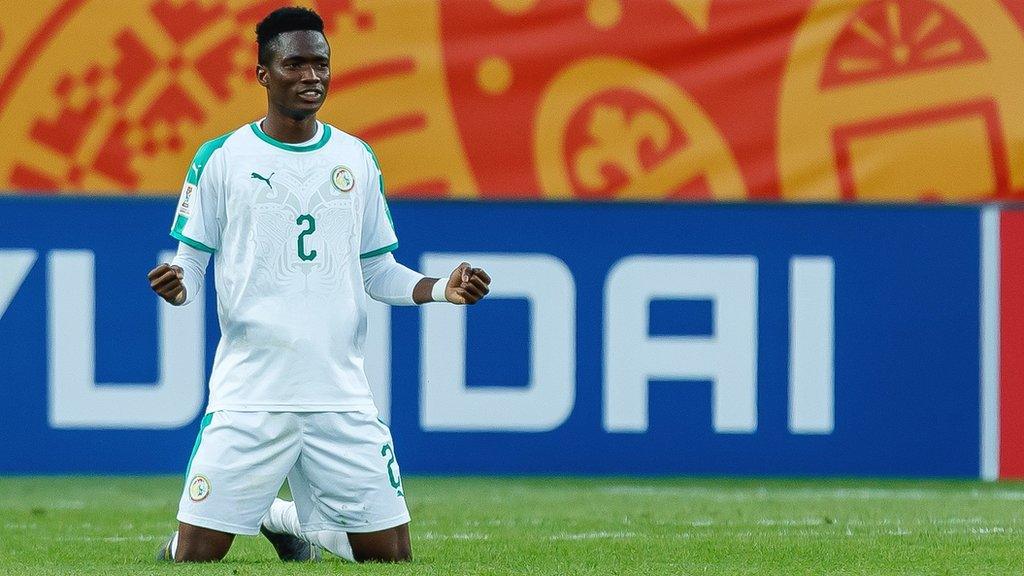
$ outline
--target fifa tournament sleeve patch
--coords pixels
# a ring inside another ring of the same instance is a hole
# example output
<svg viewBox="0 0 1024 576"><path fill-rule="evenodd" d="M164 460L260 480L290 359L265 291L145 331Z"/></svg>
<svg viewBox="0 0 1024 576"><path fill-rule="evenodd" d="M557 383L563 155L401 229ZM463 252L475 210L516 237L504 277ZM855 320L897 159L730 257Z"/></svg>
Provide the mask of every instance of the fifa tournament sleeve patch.
<svg viewBox="0 0 1024 576"><path fill-rule="evenodd" d="M177 215L186 217L190 216L191 206L197 187L193 184L186 182L184 185L182 190Z"/></svg>
<svg viewBox="0 0 1024 576"><path fill-rule="evenodd" d="M211 253L215 253L216 249L206 245L185 235L185 228L188 223L194 204L198 199L197 194L198 189L196 185L186 181L183 187L178 206L170 234L174 238L196 249Z"/></svg>

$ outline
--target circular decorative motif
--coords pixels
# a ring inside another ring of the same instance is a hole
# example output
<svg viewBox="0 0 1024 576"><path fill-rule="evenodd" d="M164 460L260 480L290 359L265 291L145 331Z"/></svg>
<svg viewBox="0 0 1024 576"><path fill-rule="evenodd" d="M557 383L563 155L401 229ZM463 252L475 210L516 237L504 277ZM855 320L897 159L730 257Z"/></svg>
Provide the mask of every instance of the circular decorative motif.
<svg viewBox="0 0 1024 576"><path fill-rule="evenodd" d="M188 488L190 499L195 502L199 502L204 500L211 494L211 485L208 479L204 476L200 475L196 475L190 480Z"/></svg>
<svg viewBox="0 0 1024 576"><path fill-rule="evenodd" d="M609 58L592 58L568 67L548 85L536 118L535 160L544 194L550 198L575 198L631 199L670 196L678 198L743 199L747 193L736 160L714 124L691 97L658 71L629 60Z"/></svg>
<svg viewBox="0 0 1024 576"><path fill-rule="evenodd" d="M355 183L355 179L350 169L344 166L339 166L334 169L332 173L332 183L340 192L350 192L354 187Z"/></svg>
<svg viewBox="0 0 1024 576"><path fill-rule="evenodd" d="M835 40L825 61L820 84L825 89L871 81L884 81L906 74L983 62L986 58L985 51L966 23L957 17L956 13L940 4L924 0L905 0L899 3L877 1L863 5L849 16Z"/></svg>
<svg viewBox="0 0 1024 576"><path fill-rule="evenodd" d="M489 57L480 63L477 72L477 80L482 89L488 93L496 95L502 94L508 90L513 80L513 74L512 69L507 60L500 57Z"/></svg>

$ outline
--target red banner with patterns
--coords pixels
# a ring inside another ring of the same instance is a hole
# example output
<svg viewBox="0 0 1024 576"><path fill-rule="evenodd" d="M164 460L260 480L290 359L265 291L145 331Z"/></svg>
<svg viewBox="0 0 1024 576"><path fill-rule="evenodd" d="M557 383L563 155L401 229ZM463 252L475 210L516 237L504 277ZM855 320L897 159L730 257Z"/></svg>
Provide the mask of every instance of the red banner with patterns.
<svg viewBox="0 0 1024 576"><path fill-rule="evenodd" d="M318 0L304 3L323 15L332 47L333 84L322 118L371 142L383 163L391 197L602 200L970 201L1013 198L1024 192L1024 27L1024 0ZM99 0L40 0L9 6L0 33L0 189L16 193L175 194L193 151L204 141L260 116L267 104L255 78L254 24L273 8L293 2L250 0L144 0L116 4Z"/></svg>

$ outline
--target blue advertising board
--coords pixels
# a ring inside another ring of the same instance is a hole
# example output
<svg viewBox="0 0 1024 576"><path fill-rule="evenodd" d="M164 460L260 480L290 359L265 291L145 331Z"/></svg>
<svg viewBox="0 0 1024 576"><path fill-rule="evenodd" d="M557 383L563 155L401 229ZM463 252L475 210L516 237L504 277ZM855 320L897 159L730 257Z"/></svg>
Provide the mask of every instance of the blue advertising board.
<svg viewBox="0 0 1024 576"><path fill-rule="evenodd" d="M401 262L440 276L465 258L491 272L494 292L484 302L466 309L442 305L371 310L368 367L382 411L392 428L403 472L447 474L725 474L978 477L979 469L979 209L946 207L392 202ZM208 281L204 304L177 309L156 302L145 274L176 243L167 236L173 200L0 199L4 220L0 239L0 473L177 473L184 468L202 415L204 384L219 336L212 282Z"/></svg>

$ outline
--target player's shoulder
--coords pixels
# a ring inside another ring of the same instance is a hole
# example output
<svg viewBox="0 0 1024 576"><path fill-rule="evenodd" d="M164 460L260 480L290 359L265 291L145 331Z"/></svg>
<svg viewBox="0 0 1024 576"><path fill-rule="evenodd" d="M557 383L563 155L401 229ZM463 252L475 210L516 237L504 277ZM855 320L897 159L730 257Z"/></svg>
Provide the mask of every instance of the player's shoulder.
<svg viewBox="0 0 1024 576"><path fill-rule="evenodd" d="M198 148L190 164L186 178L187 182L194 185L198 184L200 178L213 158L222 150L227 146L231 146L233 142L238 141L245 126L243 126L204 142Z"/></svg>
<svg viewBox="0 0 1024 576"><path fill-rule="evenodd" d="M369 143L356 136L346 132L328 123L324 123L326 129L331 130L331 140L332 144L346 149L357 154L364 155L376 163L376 157Z"/></svg>

